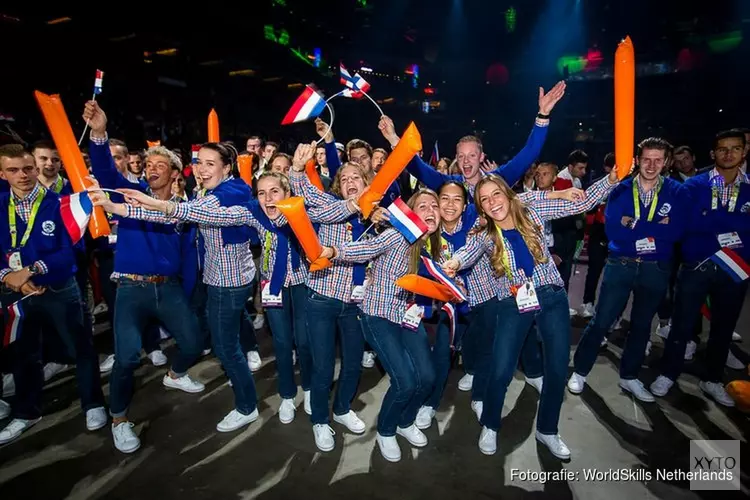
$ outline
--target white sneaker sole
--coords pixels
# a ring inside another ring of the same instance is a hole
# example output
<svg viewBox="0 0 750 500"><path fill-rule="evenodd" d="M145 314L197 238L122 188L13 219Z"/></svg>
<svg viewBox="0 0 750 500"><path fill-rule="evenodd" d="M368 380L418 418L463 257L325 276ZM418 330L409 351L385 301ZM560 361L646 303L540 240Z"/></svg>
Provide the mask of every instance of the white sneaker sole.
<svg viewBox="0 0 750 500"><path fill-rule="evenodd" d="M709 392L701 388L702 393L707 397L715 402L715 403L727 408L731 408L735 407L735 405L734 401L731 401L731 404L728 404L719 400L719 399L715 397Z"/></svg>
<svg viewBox="0 0 750 500"><path fill-rule="evenodd" d="M415 422L416 427L421 430L425 430L430 428L432 423L432 418L429 423L421 423Z"/></svg>
<svg viewBox="0 0 750 500"><path fill-rule="evenodd" d="M621 390L626 393L631 394L633 397L642 402L646 402L648 403L655 402L655 399L653 395L650 395L650 399L647 395L645 398L640 396L630 389L621 384L618 384Z"/></svg>
<svg viewBox="0 0 750 500"><path fill-rule="evenodd" d="M488 450L483 448L480 446L479 445L479 449L481 453L487 456L491 456L495 454L496 454L497 449L492 450Z"/></svg>
<svg viewBox="0 0 750 500"><path fill-rule="evenodd" d="M400 428L397 428L396 434L406 439L412 446L420 448L423 447L427 446L429 440L425 440L425 442L415 442L405 435L404 433L400 432Z"/></svg>
<svg viewBox="0 0 750 500"><path fill-rule="evenodd" d="M537 437L537 442L544 446L552 455L561 460L567 460L571 458L571 454L565 455L558 453L551 448L544 442L540 440Z"/></svg>
<svg viewBox="0 0 750 500"><path fill-rule="evenodd" d="M381 455L385 460L389 462L394 463L400 462L401 458L401 455L395 456L390 457L385 454L384 451L379 442L378 443L378 447L380 451Z"/></svg>
<svg viewBox="0 0 750 500"><path fill-rule="evenodd" d="M366 425L361 429L354 429L347 425L341 418L334 414L333 418L334 422L344 426L345 427L351 432L355 434L361 434L365 433L366 429Z"/></svg>
<svg viewBox="0 0 750 500"><path fill-rule="evenodd" d="M171 381L173 380L169 375L165 375L163 379L163 385L168 388L179 390L184 392L194 394L203 392L206 386L198 388L186 388Z"/></svg>
<svg viewBox="0 0 750 500"><path fill-rule="evenodd" d="M316 441L315 442L317 448L322 452L328 452L332 451L335 447L335 440L329 447L325 447Z"/></svg>
<svg viewBox="0 0 750 500"><path fill-rule="evenodd" d="M86 425L88 431L96 431L104 427L108 424L108 420L105 419L105 421L99 425L95 426L89 426L88 422Z"/></svg>
<svg viewBox="0 0 750 500"><path fill-rule="evenodd" d="M258 419L258 415L252 415L251 413L249 420L245 421L238 425L236 425L230 428L228 427L221 427L217 423L216 430L223 433L233 432L246 426L254 422Z"/></svg>
<svg viewBox="0 0 750 500"><path fill-rule="evenodd" d="M115 446L116 449L122 453L126 454L130 454L133 453L139 449L140 449L141 445L140 441L139 441L136 446L131 449L121 448L116 445Z"/></svg>

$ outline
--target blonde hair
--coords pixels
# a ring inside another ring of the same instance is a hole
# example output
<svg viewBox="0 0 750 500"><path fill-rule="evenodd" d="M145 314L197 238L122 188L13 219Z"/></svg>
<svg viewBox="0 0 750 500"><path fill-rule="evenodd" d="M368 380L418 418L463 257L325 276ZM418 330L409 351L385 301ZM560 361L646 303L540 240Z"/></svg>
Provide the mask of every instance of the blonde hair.
<svg viewBox="0 0 750 500"><path fill-rule="evenodd" d="M408 274L417 274L421 260L422 251L426 246L426 241L421 238L411 245L409 253L408 270ZM428 236L427 240L430 244L430 255L431 259L437 262L440 258L441 244L441 230L439 224L437 230ZM413 210L419 197L424 195L432 197L439 205L439 197L434 191L422 187L409 198L407 205Z"/></svg>
<svg viewBox="0 0 750 500"><path fill-rule="evenodd" d="M159 145L150 148L145 152L144 156L146 162L152 156L162 156L168 158L170 165L171 169L176 170L182 171L182 163L179 157L175 153L164 146Z"/></svg>
<svg viewBox="0 0 750 500"><path fill-rule="evenodd" d="M345 162L337 171L331 184L331 193L339 197L343 196L341 192L340 179L342 172L345 168L354 168L363 180L365 186L367 186L371 183L373 176L372 171L367 172L360 164L353 162Z"/></svg>
<svg viewBox="0 0 750 500"><path fill-rule="evenodd" d="M272 178L277 180L282 188L287 194L291 194L291 188L289 180L286 175L276 172L265 171L259 176L257 180L256 187L262 179L268 178Z"/></svg>
<svg viewBox="0 0 750 500"><path fill-rule="evenodd" d="M498 187L509 200L508 216L512 218L515 228L521 235L533 258L535 265L548 262L542 243L543 239L543 228L533 223L528 214L528 210L514 192L503 179L495 174L489 174L476 185L475 192L475 204L479 215L487 219L488 223L484 229L494 244L494 250L490 259L492 267L498 277L504 276L508 270L504 267L503 258L505 248L498 227L482 208L479 196L479 191L484 185L492 183Z"/></svg>

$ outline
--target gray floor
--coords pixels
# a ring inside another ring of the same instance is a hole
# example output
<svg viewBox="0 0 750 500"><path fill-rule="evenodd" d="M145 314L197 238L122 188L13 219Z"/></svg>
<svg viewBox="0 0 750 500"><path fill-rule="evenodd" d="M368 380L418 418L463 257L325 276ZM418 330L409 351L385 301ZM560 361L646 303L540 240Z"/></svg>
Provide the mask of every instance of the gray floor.
<svg viewBox="0 0 750 500"><path fill-rule="evenodd" d="M324 455L316 450L308 418L302 410L300 392L297 419L287 426L279 423L274 364L267 334L260 334L265 366L255 375L259 396L260 419L241 433L217 434L215 425L232 407L232 392L215 357L206 358L190 372L208 385L204 394L192 395L164 389L160 382L164 372L145 362L138 371L137 393L130 413L144 446L130 457L113 450L109 428L87 433L75 394L72 372L59 376L45 390L45 415L41 422L17 441L0 449L0 498L82 499L87 498L197 499L306 498L447 498L659 499L718 498L717 492L690 491L688 482L671 483L656 481L586 482L583 470L631 469L648 471L655 475L658 469L687 469L690 439L742 439L743 492L721 493L722 498L746 498L750 481L747 476L750 463L745 437L749 427L746 415L718 407L701 396L696 377L687 372L680 380L678 390L654 404L640 404L619 391L616 368L625 331L615 332L588 380L590 387L579 397L566 394L559 430L574 454L568 463L559 462L534 440L534 423L539 395L517 375L509 390L497 455L487 458L476 449L479 427L469 407L469 395L456 390L461 371L452 370L436 425L427 431L430 445L417 451L400 439L403 458L397 465L384 462L376 447L374 427L381 398L389 383L377 368L365 370L354 408L368 425L366 435L354 436L335 423L337 449ZM522 479L517 472L561 471L577 474L577 480L544 482ZM586 268L582 265L572 282L571 304L579 306ZM737 329L747 341L734 347L747 356L750 308L746 308ZM652 368L644 367L642 380L649 382L655 377ZM747 373L727 370L728 379L747 378ZM657 342L647 364L657 360L662 350ZM696 361L687 366L688 371L700 369L700 347ZM574 345L580 334L581 320L575 319Z"/></svg>

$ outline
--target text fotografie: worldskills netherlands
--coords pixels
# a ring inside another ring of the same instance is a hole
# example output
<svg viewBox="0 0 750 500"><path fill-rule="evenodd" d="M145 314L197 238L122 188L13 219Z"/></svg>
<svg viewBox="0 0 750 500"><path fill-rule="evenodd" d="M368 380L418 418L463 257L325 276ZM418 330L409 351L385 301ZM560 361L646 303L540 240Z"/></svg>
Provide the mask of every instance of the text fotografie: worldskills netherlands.
<svg viewBox="0 0 750 500"><path fill-rule="evenodd" d="M642 482L655 480L663 481L733 481L733 471L722 470L700 471L667 470L657 469L656 474L644 469L610 469L606 470L592 469L586 469L579 471L564 469L557 471L536 471L516 469L511 469L510 481L530 481L542 483L550 481L588 481L597 482L642 481Z"/></svg>

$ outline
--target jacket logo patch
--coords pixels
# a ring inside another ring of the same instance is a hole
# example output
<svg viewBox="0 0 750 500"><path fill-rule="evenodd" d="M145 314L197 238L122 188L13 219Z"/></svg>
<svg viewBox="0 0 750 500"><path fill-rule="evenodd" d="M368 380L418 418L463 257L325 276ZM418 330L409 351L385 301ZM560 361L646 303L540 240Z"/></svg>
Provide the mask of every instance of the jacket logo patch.
<svg viewBox="0 0 750 500"><path fill-rule="evenodd" d="M54 222L50 220L42 222L42 234L46 236L53 236L56 226Z"/></svg>
<svg viewBox="0 0 750 500"><path fill-rule="evenodd" d="M746 202L746 203L742 205L741 209L741 213L746 213L750 212L750 202Z"/></svg>
<svg viewBox="0 0 750 500"><path fill-rule="evenodd" d="M672 208L670 204L668 203L664 203L660 208L658 212L658 215L664 217L668 215Z"/></svg>

